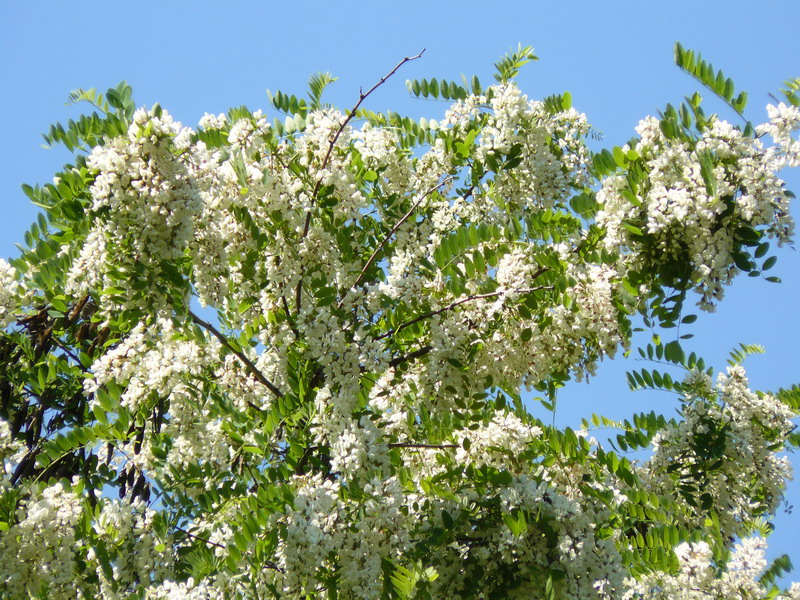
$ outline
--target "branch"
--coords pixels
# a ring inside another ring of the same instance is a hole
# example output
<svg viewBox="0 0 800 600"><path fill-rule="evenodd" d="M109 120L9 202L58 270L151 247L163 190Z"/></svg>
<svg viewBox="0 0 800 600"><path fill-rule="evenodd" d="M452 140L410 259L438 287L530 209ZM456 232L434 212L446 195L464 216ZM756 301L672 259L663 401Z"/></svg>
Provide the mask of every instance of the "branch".
<svg viewBox="0 0 800 600"><path fill-rule="evenodd" d="M283 397L283 393L261 373L258 369L243 353L232 346L228 339L211 324L201 319L190 310L188 312L193 322L207 330L213 335L245 365L247 369L255 378L272 392L277 397Z"/></svg>
<svg viewBox="0 0 800 600"><path fill-rule="evenodd" d="M295 474L301 475L305 473L305 466L312 454L320 446L316 445L309 445L306 449L300 459L297 463L295 469Z"/></svg>
<svg viewBox="0 0 800 600"><path fill-rule="evenodd" d="M288 324L291 330L294 334L296 338L300 338L300 335L293 321L285 295L282 295L281 298L284 310L286 314Z"/></svg>
<svg viewBox="0 0 800 600"><path fill-rule="evenodd" d="M321 165L320 170L324 170L329 161L336 143L346 127L355 116L360 106L366 98L391 77L405 64L421 57L425 50L424 48L420 53L412 57L406 57L395 66L388 74L383 77L365 93L360 90L359 100L351 110L336 132L330 143L326 154ZM322 182L322 178L318 179L313 192L311 200L311 206L313 206ZM303 238L307 235L310 224L311 215L310 210L307 214L303 234Z"/></svg>
<svg viewBox="0 0 800 600"><path fill-rule="evenodd" d="M173 528L191 538L214 547L222 549L226 549L226 546L202 537L193 534L179 526L175 525ZM262 563L265 567L284 573L283 569L271 561L262 561Z"/></svg>
<svg viewBox="0 0 800 600"><path fill-rule="evenodd" d="M403 323L374 339L378 340L383 339L391 336L403 329L421 321L453 309L468 302L476 300L497 297L512 293L517 293L524 294L546 289L552 289L552 286L540 286L532 288L518 289L494 292L469 296L461 299L441 308L418 316ZM545 271L540 269L541 273Z"/></svg>
<svg viewBox="0 0 800 600"><path fill-rule="evenodd" d="M408 354L403 356L397 357L389 361L389 367L395 367L401 364L428 354L432 350L432 346L425 346L421 348Z"/></svg>
<svg viewBox="0 0 800 600"><path fill-rule="evenodd" d="M405 64L421 57L425 50L424 48L419 54L411 57L406 57L395 66L388 74L383 77L365 93L360 91L358 101L348 114L337 130L330 142L328 149L320 167L320 171L324 170L327 166L336 143L346 127L355 116L359 108L365 99L392 76ZM311 211L314 205L322 183L322 176L316 182L311 198L305 221L301 239L306 237L310 228L311 216ZM295 296L295 308L298 313L300 309L302 290L302 276L297 285Z"/></svg>
<svg viewBox="0 0 800 600"><path fill-rule="evenodd" d="M425 198L438 189L450 182L454 177L448 176L439 184L429 189L419 196L407 213L395 224L371 255L362 269L353 285L347 290L338 304L339 309L343 305L344 299L349 291L356 288L362 280L382 249L387 244L389 240L397 231L410 217Z"/></svg>
<svg viewBox="0 0 800 600"><path fill-rule="evenodd" d="M174 528L178 531L193 539L218 548L225 549L223 545L193 534L179 526L175 525Z"/></svg>
<svg viewBox="0 0 800 600"><path fill-rule="evenodd" d="M434 444L418 443L405 442L401 443L390 443L386 445L390 448L401 448L424 449L448 449L457 448L461 447L457 444Z"/></svg>

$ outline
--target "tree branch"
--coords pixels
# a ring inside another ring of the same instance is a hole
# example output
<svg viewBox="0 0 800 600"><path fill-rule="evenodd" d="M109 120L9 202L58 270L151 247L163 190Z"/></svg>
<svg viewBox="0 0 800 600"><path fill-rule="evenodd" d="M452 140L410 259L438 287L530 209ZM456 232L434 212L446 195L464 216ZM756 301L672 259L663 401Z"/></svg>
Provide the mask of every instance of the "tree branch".
<svg viewBox="0 0 800 600"><path fill-rule="evenodd" d="M193 322L207 330L215 337L244 364L247 369L255 378L272 392L277 397L283 397L283 393L261 373L257 367L240 351L233 347L229 340L211 324L199 318L193 311L189 310L188 313Z"/></svg>
<svg viewBox="0 0 800 600"><path fill-rule="evenodd" d="M421 57L425 51L424 48L420 53L411 57L406 57L397 64L388 74L383 77L366 92L360 91L358 100L339 127L330 142L325 156L320 167L320 171L324 170L327 166L336 143L346 127L356 114L363 101L391 77L405 64ZM305 238L308 234L310 227L312 209L316 201L322 182L322 176L317 181L314 188L307 213L301 238ZM302 276L297 285L295 296L296 312L300 310L302 291Z"/></svg>
<svg viewBox="0 0 800 600"><path fill-rule="evenodd" d="M317 445L309 445L305 450L299 461L297 463L295 469L295 474L299 475L303 475L305 472L305 466L312 454L318 447Z"/></svg>
<svg viewBox="0 0 800 600"><path fill-rule="evenodd" d="M214 547L222 549L226 549L226 546L202 537L193 534L179 526L175 525L174 529L182 533L191 538ZM284 570L271 561L262 561L263 565L268 568L274 570L284 573Z"/></svg>
<svg viewBox="0 0 800 600"><path fill-rule="evenodd" d="M493 292L489 293L472 295L461 299L439 309L420 315L401 324L376 338L376 340L384 339L393 335L401 330L421 321L453 309L468 302L476 300L497 297L512 293L531 293L535 291L553 288L550 286L539 286L537 287Z"/></svg>
<svg viewBox="0 0 800 600"><path fill-rule="evenodd" d="M432 346L425 346L421 348L408 354L403 356L397 357L389 361L389 367L395 367L401 364L428 354L432 350Z"/></svg>
<svg viewBox="0 0 800 600"><path fill-rule="evenodd" d="M451 449L461 447L457 444L432 444L420 443L402 442L400 443L390 443L386 445L390 448L400 448L423 449Z"/></svg>
<svg viewBox="0 0 800 600"><path fill-rule="evenodd" d="M407 213L396 223L374 251L365 264L354 283L345 293L338 303L340 309L347 294L351 290L356 288L362 280L382 249L387 244L389 240L397 231L411 216L415 211L421 202L431 194L452 180L453 176L448 176L439 184L429 189L419 196Z"/></svg>
<svg viewBox="0 0 800 600"><path fill-rule="evenodd" d="M182 533L191 538L204 543L218 548L225 549L223 545L193 534L179 526L175 525L174 529Z"/></svg>
<svg viewBox="0 0 800 600"><path fill-rule="evenodd" d="M321 165L320 170L324 170L329 161L336 143L346 127L356 114L358 109L364 100L391 77L405 64L421 57L425 50L424 48L420 53L412 57L406 57L395 66L388 74L383 77L365 93L360 90L359 99L340 126L331 140L326 154ZM318 179L313 192L311 200L311 206L313 206L321 186L322 178ZM311 215L310 210L307 214L303 232L303 238L307 235L309 228Z"/></svg>

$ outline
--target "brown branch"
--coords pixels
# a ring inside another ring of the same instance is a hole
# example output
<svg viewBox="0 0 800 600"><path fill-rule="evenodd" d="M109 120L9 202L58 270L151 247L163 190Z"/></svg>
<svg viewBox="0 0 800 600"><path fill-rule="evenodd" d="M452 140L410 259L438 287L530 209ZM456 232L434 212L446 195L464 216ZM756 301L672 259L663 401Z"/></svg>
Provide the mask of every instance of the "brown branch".
<svg viewBox="0 0 800 600"><path fill-rule="evenodd" d="M193 322L207 330L215 337L245 365L247 369L255 378L272 392L277 397L283 397L283 393L261 373L257 367L240 351L233 347L229 340L211 324L199 318L192 310L187 311Z"/></svg>
<svg viewBox="0 0 800 600"><path fill-rule="evenodd" d="M222 549L226 549L226 546L212 541L208 539L195 535L180 527L175 524L174 528L187 536L200 542ZM284 574L284 570L273 562L268 560L260 562L262 565L269 569L275 570Z"/></svg>
<svg viewBox="0 0 800 600"><path fill-rule="evenodd" d="M352 286L347 290L338 304L339 309L343 305L344 299L349 291L356 288L365 276L367 271L383 248L397 231L411 216L424 199L437 190L452 180L453 176L448 176L440 183L424 192L416 201L405 215L396 223L374 251L365 264Z"/></svg>
<svg viewBox="0 0 800 600"><path fill-rule="evenodd" d="M390 443L386 445L390 448L408 448L415 449L417 448L422 449L448 449L457 448L461 447L457 444L434 444L418 443L405 442L401 443Z"/></svg>
<svg viewBox="0 0 800 600"><path fill-rule="evenodd" d="M552 289L552 286L539 286L537 287L493 292L489 293L472 295L461 299L439 309L420 315L401 324L376 338L376 340L384 339L393 335L401 330L421 321L453 309L465 303L480 299L484 299L497 297L512 293L517 293L524 294L546 289Z"/></svg>
<svg viewBox="0 0 800 600"><path fill-rule="evenodd" d="M399 357L397 357L389 361L389 367L395 367L401 364L428 354L432 350L432 346L425 346L406 355Z"/></svg>
<svg viewBox="0 0 800 600"><path fill-rule="evenodd" d="M321 165L320 170L324 170L327 166L336 143L346 127L356 114L358 109L364 100L391 77L405 64L421 57L425 50L424 48L420 53L412 57L406 57L395 66L388 74L383 77L365 93L360 90L359 99L340 126L331 140L326 154ZM311 206L313 206L321 186L322 178L318 179L313 192L311 200ZM304 238L307 234L309 229L311 214L309 209L306 219L303 234Z"/></svg>
<svg viewBox="0 0 800 600"><path fill-rule="evenodd" d="M411 57L406 57L395 66L388 74L383 77L366 92L360 91L358 101L349 112L345 119L340 125L330 142L328 149L320 167L320 171L324 170L327 166L336 143L348 124L353 119L364 100L391 77L405 64L421 57L425 50L424 48L419 54ZM312 210L320 190L322 182L322 176L317 180L312 194L303 229L302 238L306 237L310 228ZM295 297L296 311L299 312L302 292L302 276L297 285Z"/></svg>
<svg viewBox="0 0 800 600"><path fill-rule="evenodd" d="M423 443L403 442L387 443L388 448L428 449L449 449L458 448L459 444L433 444ZM310 445L305 450L295 468L295 474L301 475L305 473L305 467L313 452L320 447L317 445Z"/></svg>
<svg viewBox="0 0 800 600"><path fill-rule="evenodd" d="M186 530L176 525L173 527L178 531L193 539L218 548L225 549L225 546L223 545L193 534Z"/></svg>
<svg viewBox="0 0 800 600"><path fill-rule="evenodd" d="M288 324L291 330L294 334L296 338L300 337L299 331L297 329L293 321L287 301L285 295L282 295L281 298L284 310L286 314Z"/></svg>
<svg viewBox="0 0 800 600"><path fill-rule="evenodd" d="M319 447L316 445L309 445L306 449L300 459L297 463L295 469L295 474L302 475L305 473L305 466L312 454Z"/></svg>
<svg viewBox="0 0 800 600"><path fill-rule="evenodd" d="M83 365L79 357L66 345L58 338L54 337L51 339L55 346L56 346L66 354L67 356L75 361L76 365L79 369L85 373L90 373L90 368L83 366Z"/></svg>

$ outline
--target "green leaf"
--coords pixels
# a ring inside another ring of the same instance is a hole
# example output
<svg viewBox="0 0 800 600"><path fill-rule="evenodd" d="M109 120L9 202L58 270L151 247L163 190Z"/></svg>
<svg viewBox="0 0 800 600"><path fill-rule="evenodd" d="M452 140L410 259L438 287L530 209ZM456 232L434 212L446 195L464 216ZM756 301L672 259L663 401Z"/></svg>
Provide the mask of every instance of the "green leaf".
<svg viewBox="0 0 800 600"><path fill-rule="evenodd" d="M321 98L326 87L339 79L328 72L318 73L311 76L308 83L309 91L309 97L312 109L318 109L322 107Z"/></svg>
<svg viewBox="0 0 800 600"><path fill-rule="evenodd" d="M679 364L683 364L685 357L683 349L678 341L671 341L664 346L664 357L667 361Z"/></svg>
<svg viewBox="0 0 800 600"><path fill-rule="evenodd" d="M677 41L674 48L675 64L689 74L718 96L741 117L747 102L747 94L741 94L734 100L735 87L733 81L725 76L721 70L716 71L712 65L703 59L700 54L685 48Z"/></svg>
<svg viewBox="0 0 800 600"><path fill-rule="evenodd" d="M538 60L533 51L533 47L518 45L517 49L509 52L502 59L495 63L496 73L494 76L498 82L504 83L509 81L517 76L520 68L531 61Z"/></svg>

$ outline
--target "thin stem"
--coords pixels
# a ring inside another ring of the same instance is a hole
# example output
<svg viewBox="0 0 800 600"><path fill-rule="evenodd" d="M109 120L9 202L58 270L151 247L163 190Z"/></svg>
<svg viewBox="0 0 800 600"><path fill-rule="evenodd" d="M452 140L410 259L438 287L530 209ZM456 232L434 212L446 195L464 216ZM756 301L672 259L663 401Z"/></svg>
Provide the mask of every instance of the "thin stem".
<svg viewBox="0 0 800 600"><path fill-rule="evenodd" d="M400 443L390 443L386 445L390 448L400 448L423 449L450 449L459 448L459 444L430 444L420 443L402 442Z"/></svg>
<svg viewBox="0 0 800 600"><path fill-rule="evenodd" d="M193 322L207 330L213 335L246 366L247 370L261 383L271 391L277 397L283 397L283 393L261 373L257 367L240 351L233 347L229 340L211 324L199 318L193 311L189 310L189 314Z"/></svg>
<svg viewBox="0 0 800 600"><path fill-rule="evenodd" d="M456 301L442 308L420 315L401 324L376 338L378 340L390 337L401 330L421 321L453 309L461 305L475 300L491 298L497 297L512 293L530 293L541 290L552 289L552 286L539 286L532 288L518 289L479 294L469 296Z"/></svg>
<svg viewBox="0 0 800 600"><path fill-rule="evenodd" d="M432 346L425 346L406 355L392 359L388 363L390 367L395 367L399 365L419 357L423 356L427 354L432 350Z"/></svg>
<svg viewBox="0 0 800 600"><path fill-rule="evenodd" d="M338 129L329 144L329 147L321 165L320 170L324 170L327 166L336 143L346 127L356 114L358 109L364 100L391 77L405 64L421 57L425 50L424 48L420 53L412 57L406 57L395 66L388 74L383 77L365 93L360 90L359 99L355 105L349 112L347 116ZM311 202L312 207L321 186L322 178L317 181L312 197ZM310 224L310 218L311 214L309 210L307 215L303 233L303 238L307 235Z"/></svg>
<svg viewBox="0 0 800 600"><path fill-rule="evenodd" d="M360 91L358 101L350 111L335 133L329 144L328 149L320 167L320 171L323 171L327 166L336 143L348 124L353 119L364 100L391 77L405 64L421 57L425 51L424 48L420 53L411 57L406 57L397 64L388 74L383 77L366 92ZM307 212L302 234L302 238L306 237L310 228L312 210L320 190L322 183L322 176L316 182L311 198L310 204ZM297 285L295 296L295 307L297 312L299 312L301 303L302 291L302 276Z"/></svg>
<svg viewBox="0 0 800 600"><path fill-rule="evenodd" d="M355 289L360 284L369 268L373 263L380 252L401 226L408 220L425 198L438 189L450 182L454 178L448 175L442 182L426 191L421 195L417 199L409 210L392 228L374 251L365 264L354 283L344 295L337 305L340 309L349 290Z"/></svg>
<svg viewBox="0 0 800 600"><path fill-rule="evenodd" d="M177 525L173 527L178 531L193 539L218 548L224 549L225 547L223 545L193 534Z"/></svg>

